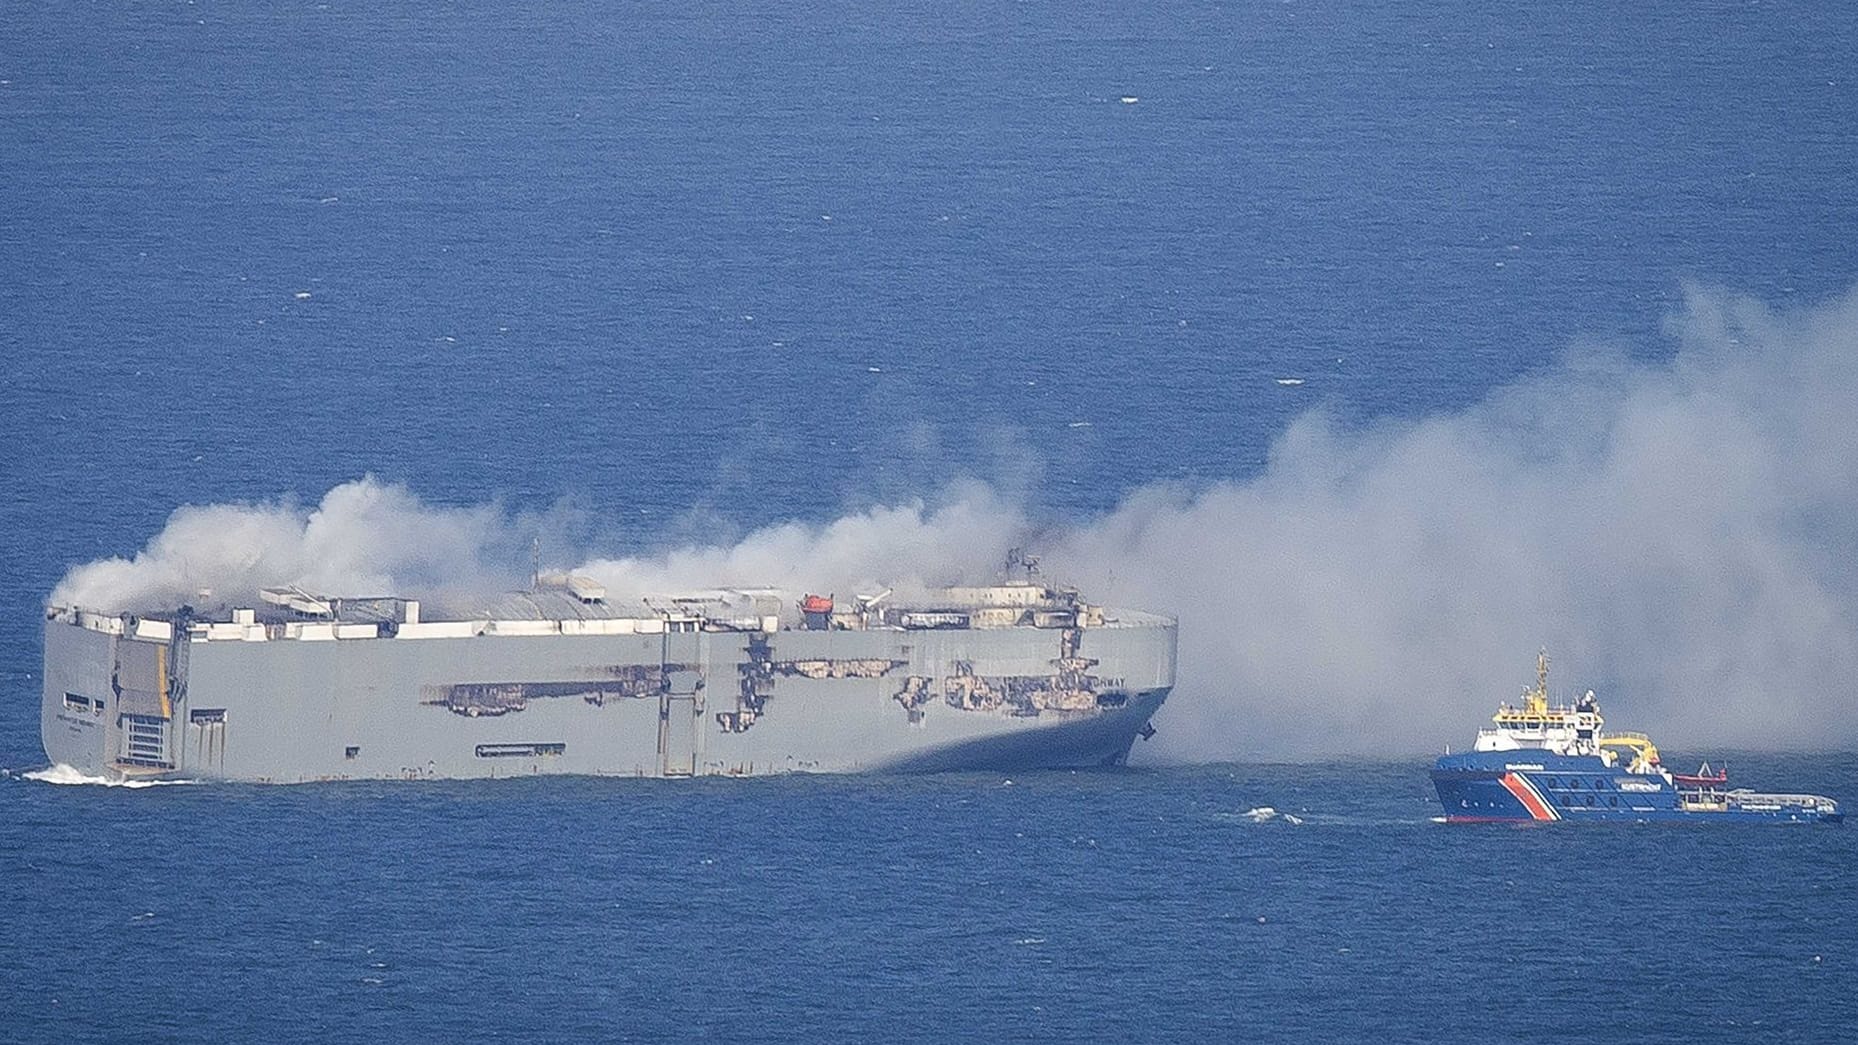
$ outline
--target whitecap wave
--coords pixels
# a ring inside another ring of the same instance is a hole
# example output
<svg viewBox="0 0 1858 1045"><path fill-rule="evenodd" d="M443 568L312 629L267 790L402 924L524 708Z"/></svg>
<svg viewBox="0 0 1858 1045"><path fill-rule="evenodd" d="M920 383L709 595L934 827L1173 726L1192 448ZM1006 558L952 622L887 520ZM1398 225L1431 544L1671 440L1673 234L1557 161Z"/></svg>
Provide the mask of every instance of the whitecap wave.
<svg viewBox="0 0 1858 1045"><path fill-rule="evenodd" d="M198 781L184 780L127 780L89 775L67 764L55 764L43 769L28 771L18 775L23 779L64 786L85 785L138 789L159 786L192 784Z"/></svg>

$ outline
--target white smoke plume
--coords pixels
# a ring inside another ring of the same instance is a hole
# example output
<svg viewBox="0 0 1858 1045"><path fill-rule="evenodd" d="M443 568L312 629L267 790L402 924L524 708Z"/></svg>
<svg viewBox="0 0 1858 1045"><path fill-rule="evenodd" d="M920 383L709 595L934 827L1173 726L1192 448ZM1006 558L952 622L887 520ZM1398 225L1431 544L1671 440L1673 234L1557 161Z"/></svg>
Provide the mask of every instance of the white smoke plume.
<svg viewBox="0 0 1858 1045"><path fill-rule="evenodd" d="M312 508L290 500L250 505L187 506L175 511L164 528L134 559L108 558L72 569L51 594L52 604L115 612L225 602L250 605L261 587L293 583L316 592L347 596L413 593L436 597L455 592L468 599L486 588L510 587L521 580L517 560L494 552L515 540L513 520L496 506L450 508L427 505L405 487L366 478L334 487ZM500 571L498 560L511 559Z"/></svg>
<svg viewBox="0 0 1858 1045"><path fill-rule="evenodd" d="M1468 740L1493 703L1533 681L1533 653L1545 644L1556 658L1560 694L1596 687L1614 728L1653 729L1670 744L1827 748L1858 741L1858 568L1858 292L1817 309L1779 316L1753 301L1695 291L1671 327L1680 349L1668 365L1634 366L1622 357L1588 350L1464 413L1346 433L1320 415L1306 416L1279 440L1261 478L1194 491L1141 490L1109 518L1076 531L1053 560L1122 601L1164 607L1181 615L1181 681L1168 718L1185 737L1171 750L1184 756L1409 750Z"/></svg>
<svg viewBox="0 0 1858 1045"><path fill-rule="evenodd" d="M1465 741L1494 704L1531 682L1535 649L1550 648L1558 695L1595 687L1613 727L1654 730L1668 746L1851 747L1858 734L1858 486L1858 294L1785 314L1733 295L1695 291L1669 327L1678 351L1658 366L1588 347L1464 412L1352 430L1313 412L1277 439L1262 475L1208 486L1141 488L1107 517L1038 528L1048 573L1107 601L1176 614L1181 620L1180 678L1153 751L1180 759L1419 751ZM334 489L312 510L289 504L181 509L140 555L78 567L58 586L53 602L113 609L288 581L333 594L456 592L520 584L528 525L495 508L431 508L400 487L364 479ZM774 524L733 544L589 561L579 569L631 594L755 583L821 591L983 579L1034 528L1028 511L981 485L961 485L934 501L860 511L826 524Z"/></svg>
<svg viewBox="0 0 1858 1045"><path fill-rule="evenodd" d="M575 570L602 581L613 591L636 594L695 590L707 587L757 585L842 594L888 586L909 590L989 579L1000 567L1010 544L1027 526L1023 512L1000 498L992 486L970 482L952 487L936 507L918 501L849 514L822 526L793 522L765 527L732 546L687 546L649 557L593 560Z"/></svg>
<svg viewBox="0 0 1858 1045"><path fill-rule="evenodd" d="M531 539L567 528L551 517L510 514L493 505L458 508L427 504L406 487L366 477L334 487L311 508L288 499L268 503L184 507L173 513L163 530L131 559L107 558L72 569L49 597L52 605L110 612L252 604L260 588L289 584L330 597L394 595L424 598L442 609L468 614L529 581ZM790 522L766 526L731 546L685 545L644 557L588 559L572 571L600 579L617 598L749 585L848 593L888 585L912 589L985 579L998 567L1013 535L1026 529L1022 513L983 483L953 485L934 506L920 501L868 509L822 524ZM561 537L546 542L553 551L544 572L559 566Z"/></svg>

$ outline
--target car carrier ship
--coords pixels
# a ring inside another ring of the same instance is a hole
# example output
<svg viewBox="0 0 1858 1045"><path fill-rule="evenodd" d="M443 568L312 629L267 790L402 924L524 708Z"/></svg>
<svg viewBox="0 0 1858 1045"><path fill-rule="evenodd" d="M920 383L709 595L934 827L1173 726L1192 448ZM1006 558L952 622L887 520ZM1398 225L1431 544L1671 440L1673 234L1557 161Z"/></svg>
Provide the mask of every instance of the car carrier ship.
<svg viewBox="0 0 1858 1045"><path fill-rule="evenodd" d="M1590 690L1573 705L1550 706L1547 684L1548 659L1545 652L1538 656L1537 686L1523 693L1521 705L1501 704L1491 726L1479 732L1472 751L1441 756L1430 773L1447 822L1651 821L1795 823L1842 822L1842 813L1834 799L1811 794L1769 794L1727 787L1727 770L1711 771L1706 762L1697 774L1675 774L1663 766L1656 746L1644 733L1606 733L1595 694Z"/></svg>
<svg viewBox="0 0 1858 1045"><path fill-rule="evenodd" d="M1171 690L1176 672L1176 621L1161 615L1103 607L1070 590L1027 582L939 589L909 600L884 592L846 600L761 589L711 591L676 597L614 600L592 579L550 577L470 614L428 620L415 598L330 598L297 588L266 588L251 605L130 615L47 607L41 736L48 758L90 776L263 782L504 777L554 773L662 777L828 772L1089 767L1121 763Z"/></svg>

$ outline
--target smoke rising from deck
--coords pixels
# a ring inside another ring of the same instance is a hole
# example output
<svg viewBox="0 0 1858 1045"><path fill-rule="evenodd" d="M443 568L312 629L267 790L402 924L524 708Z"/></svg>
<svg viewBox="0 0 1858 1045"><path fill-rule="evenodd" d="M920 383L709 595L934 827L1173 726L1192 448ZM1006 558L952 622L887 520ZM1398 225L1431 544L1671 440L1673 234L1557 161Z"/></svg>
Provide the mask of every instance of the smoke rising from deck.
<svg viewBox="0 0 1858 1045"><path fill-rule="evenodd" d="M984 483L964 483L950 488L933 506L920 501L853 512L824 525L790 522L765 527L730 546L685 546L647 557L591 560L575 570L604 582L613 592L640 593L695 590L723 585L757 585L842 594L892 587L907 591L994 578L1011 544L1028 529L1026 514Z"/></svg>
<svg viewBox="0 0 1858 1045"><path fill-rule="evenodd" d="M1036 527L1047 573L1107 602L1173 613L1181 618L1180 681L1149 752L1184 759L1420 751L1466 742L1494 705L1531 682L1535 649L1549 647L1558 696L1595 687L1613 727L1651 730L1666 746L1851 747L1858 731L1858 487L1858 291L1817 307L1781 312L1727 293L1694 291L1669 325L1676 355L1650 366L1610 349L1579 347L1545 370L1464 411L1352 429L1314 411L1278 437L1262 474L1240 482L1140 488L1106 517L1054 525L987 485L957 485L931 501L872 508L824 524L773 524L727 546L688 546L635 557L590 557L580 568L622 595L753 583L822 591L982 580ZM331 490L319 503L182 508L138 556L74 568L52 596L60 604L124 610L289 581L334 595L398 592L459 600L523 584L534 521L494 507L431 507L403 488L366 478Z"/></svg>
<svg viewBox="0 0 1858 1045"><path fill-rule="evenodd" d="M313 591L349 596L407 593L459 602L471 602L483 593L522 583L517 547L521 520L492 505L458 508L429 505L403 486L365 478L333 487L317 504L305 506L291 499L265 503L186 506L174 511L163 530L131 559L107 558L71 570L52 593L52 604L115 612L170 608L187 602L202 607L228 603L251 606L260 587L293 583Z"/></svg>

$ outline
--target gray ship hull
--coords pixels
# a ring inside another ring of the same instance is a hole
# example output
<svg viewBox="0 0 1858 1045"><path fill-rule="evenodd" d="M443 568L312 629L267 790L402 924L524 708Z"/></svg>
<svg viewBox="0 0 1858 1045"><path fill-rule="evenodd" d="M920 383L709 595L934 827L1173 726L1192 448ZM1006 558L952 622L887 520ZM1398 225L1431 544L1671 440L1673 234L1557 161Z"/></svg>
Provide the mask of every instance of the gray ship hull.
<svg viewBox="0 0 1858 1045"><path fill-rule="evenodd" d="M497 778L549 774L669 776L1089 767L1121 763L1174 684L1175 632L1172 620L1145 616L1143 624L1072 628L685 631L650 634L475 634L467 637L209 641L202 626L179 621L166 636L128 619L66 614L46 623L42 734L47 757L89 775L287 783L355 779Z"/></svg>

